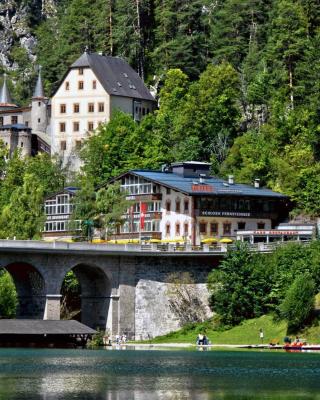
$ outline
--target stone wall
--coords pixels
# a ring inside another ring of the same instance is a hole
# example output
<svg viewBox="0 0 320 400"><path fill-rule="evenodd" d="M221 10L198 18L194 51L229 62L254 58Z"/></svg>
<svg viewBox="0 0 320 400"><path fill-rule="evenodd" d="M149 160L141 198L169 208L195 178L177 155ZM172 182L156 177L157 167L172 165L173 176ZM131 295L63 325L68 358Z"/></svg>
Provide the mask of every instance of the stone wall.
<svg viewBox="0 0 320 400"><path fill-rule="evenodd" d="M146 339L171 332L178 329L186 322L179 313L179 303L184 301L180 298L183 294L179 289L179 280L183 280L183 276L191 277L191 283L181 283L184 287L182 292L189 294L199 302L198 308L193 309L190 313L194 315L195 310L200 321L210 317L212 314L208 304L208 292L206 284L208 274L213 268L215 264L210 260L203 261L198 259L154 257L145 260L136 270L136 281L135 322L135 336L137 340ZM177 278L176 283L172 282L172 277ZM197 307L194 303L193 307Z"/></svg>

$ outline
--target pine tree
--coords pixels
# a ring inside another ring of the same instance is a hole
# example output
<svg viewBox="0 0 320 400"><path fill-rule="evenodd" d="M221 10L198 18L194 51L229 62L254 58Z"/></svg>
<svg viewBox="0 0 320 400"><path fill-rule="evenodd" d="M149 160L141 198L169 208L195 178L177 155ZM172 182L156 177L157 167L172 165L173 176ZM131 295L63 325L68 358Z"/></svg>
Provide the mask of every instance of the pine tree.
<svg viewBox="0 0 320 400"><path fill-rule="evenodd" d="M156 0L155 5L156 33L155 31L156 42L153 54L153 60L159 74L171 68L180 68L192 79L197 78L204 69L206 64L206 53L205 26L206 20L203 11L203 2L198 0L185 1L165 0Z"/></svg>

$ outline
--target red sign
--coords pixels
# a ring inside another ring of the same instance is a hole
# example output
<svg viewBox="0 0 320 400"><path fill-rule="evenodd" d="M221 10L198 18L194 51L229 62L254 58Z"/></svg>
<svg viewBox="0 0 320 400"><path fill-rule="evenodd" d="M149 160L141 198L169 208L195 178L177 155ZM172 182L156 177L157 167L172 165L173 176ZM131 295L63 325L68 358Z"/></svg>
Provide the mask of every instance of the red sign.
<svg viewBox="0 0 320 400"><path fill-rule="evenodd" d="M213 186L209 185L204 185L198 184L200 185L196 184L198 185L192 185L192 191L197 192L213 192Z"/></svg>
<svg viewBox="0 0 320 400"><path fill-rule="evenodd" d="M145 218L147 210L147 203L141 203L140 206L140 230L143 230L144 228L145 222Z"/></svg>

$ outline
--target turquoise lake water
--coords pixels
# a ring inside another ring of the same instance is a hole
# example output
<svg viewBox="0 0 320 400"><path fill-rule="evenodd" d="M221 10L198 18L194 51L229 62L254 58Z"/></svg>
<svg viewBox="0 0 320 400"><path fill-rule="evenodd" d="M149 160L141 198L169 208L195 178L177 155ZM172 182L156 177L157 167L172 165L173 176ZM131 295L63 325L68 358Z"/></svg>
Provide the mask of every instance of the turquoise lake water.
<svg viewBox="0 0 320 400"><path fill-rule="evenodd" d="M190 351L156 350L152 351L134 350L93 350L21 349L0 349L0 399L7 400L56 400L85 399L92 400L154 400L158 399L165 400L195 399L200 400L226 399L320 399L320 354L312 353L292 353L265 351Z"/></svg>

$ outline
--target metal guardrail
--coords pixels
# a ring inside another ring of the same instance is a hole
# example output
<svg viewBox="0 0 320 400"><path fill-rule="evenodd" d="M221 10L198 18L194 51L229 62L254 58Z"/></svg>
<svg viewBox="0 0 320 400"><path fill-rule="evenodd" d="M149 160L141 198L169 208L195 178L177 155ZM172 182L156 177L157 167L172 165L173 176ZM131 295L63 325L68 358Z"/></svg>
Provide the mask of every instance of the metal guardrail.
<svg viewBox="0 0 320 400"><path fill-rule="evenodd" d="M204 244L197 246L193 246L190 244L180 244L176 243L160 244L153 243L137 244L95 244L79 242L72 243L59 241L48 242L44 241L20 240L0 240L0 251L6 249L24 251L34 251L38 250L42 252L49 251L75 251L104 252L124 252L122 253L131 252L135 253L140 252L171 253L225 253L229 250L236 249L235 244L225 244L221 243L213 245ZM274 251L277 247L292 243L309 244L311 241L281 241L279 242L249 244L249 247L252 252L264 252L266 253Z"/></svg>

